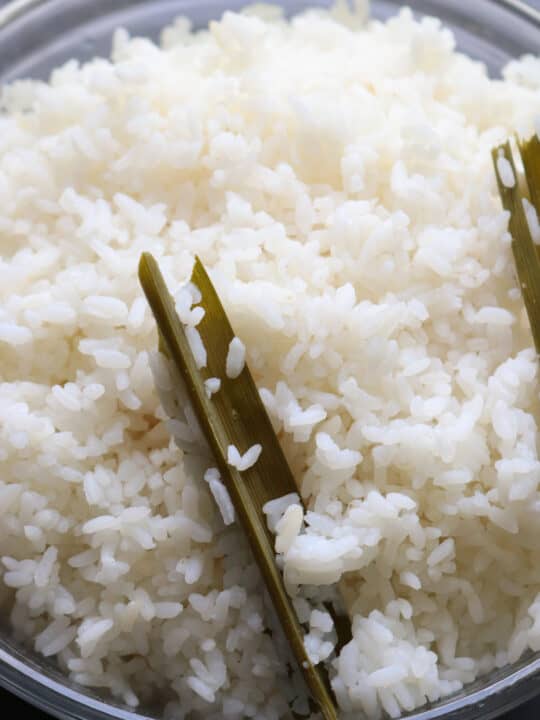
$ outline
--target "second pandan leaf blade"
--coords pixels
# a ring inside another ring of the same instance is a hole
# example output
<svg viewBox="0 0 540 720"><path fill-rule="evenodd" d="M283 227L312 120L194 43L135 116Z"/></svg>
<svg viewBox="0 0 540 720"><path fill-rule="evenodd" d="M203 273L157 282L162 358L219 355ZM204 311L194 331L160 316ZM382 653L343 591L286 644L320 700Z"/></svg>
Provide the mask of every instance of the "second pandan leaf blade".
<svg viewBox="0 0 540 720"><path fill-rule="evenodd" d="M518 182L518 176L514 161L510 141L495 149L492 153L499 190L503 206L510 214L509 229L512 239L512 249L521 290L529 320L537 354L540 355L540 261L536 246L533 240L523 205L523 197ZM499 158L505 158L511 165L515 180L513 187L508 187L503 181L499 171L498 164Z"/></svg>
<svg viewBox="0 0 540 720"><path fill-rule="evenodd" d="M540 217L540 139L536 133L530 139L520 142L519 146L530 195L531 201Z"/></svg>
<svg viewBox="0 0 540 720"><path fill-rule="evenodd" d="M297 491L296 484L250 372L246 364L238 379L228 379L225 370L229 344L235 335L218 296L202 263L196 259L191 280L203 296L199 304L206 312L197 327L207 352L207 367L199 369L190 348L183 325L177 315L174 303L155 259L148 253L143 253L139 267L139 278L158 325L160 340L169 358L184 379L188 393L203 432L213 452L222 477L262 574L281 625L313 699L325 720L336 720L337 712L326 674L310 662L304 646L304 634L286 590L281 573L276 563L272 536L268 529L262 507L267 502ZM261 444L263 449L257 464L242 473L227 463L228 446L232 443L242 454L255 444ZM220 390L208 399L203 381L214 376L221 380Z"/></svg>

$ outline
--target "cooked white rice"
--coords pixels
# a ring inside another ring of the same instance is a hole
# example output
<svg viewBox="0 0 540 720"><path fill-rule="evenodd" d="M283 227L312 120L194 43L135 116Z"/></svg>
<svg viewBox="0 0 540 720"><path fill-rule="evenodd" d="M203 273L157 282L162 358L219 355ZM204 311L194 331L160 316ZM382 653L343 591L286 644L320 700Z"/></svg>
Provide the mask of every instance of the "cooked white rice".
<svg viewBox="0 0 540 720"><path fill-rule="evenodd" d="M228 378L235 379L239 377L245 367L246 347L238 337L234 337L230 342L226 359L226 374Z"/></svg>
<svg viewBox="0 0 540 720"><path fill-rule="evenodd" d="M496 165L499 176L504 186L508 188L513 188L516 183L514 172L510 163L502 154L497 159Z"/></svg>
<svg viewBox="0 0 540 720"><path fill-rule="evenodd" d="M524 209L529 229L533 240L536 244L540 244L540 224L538 216L536 210L532 204L527 198L523 198L522 202Z"/></svg>
<svg viewBox="0 0 540 720"><path fill-rule="evenodd" d="M540 648L538 396L537 363L513 268L506 214L500 209L490 148L515 131L531 133L540 114L539 59L510 62L502 82L490 81L481 65L455 52L453 36L434 20L415 21L407 10L383 24L349 14L342 3L334 12L313 11L287 22L273 9L226 15L206 32L192 34L185 19L164 31L162 47L117 33L111 62L69 63L53 73L50 84L22 82L3 88L0 121L0 539L3 594L14 631L84 685L103 688L132 706L158 699L169 717L276 719L306 703L300 685L288 682L286 666L265 628L270 624L257 571L236 524L226 527L212 497L228 520L226 495L202 480L213 459L187 450L202 440L189 405L180 421L166 368L151 360L165 403L159 406L149 360L157 341L155 325L135 278L141 250L155 252L172 291L188 280L196 253L206 265L229 314L309 509L304 516L294 497L269 509L287 581L307 630L306 645L313 660L326 660L343 715L394 716L460 688L481 674ZM339 581L353 620L353 640L334 657L335 630L313 605ZM197 288L176 299L201 367L206 353L198 334ZM516 182L501 164L503 183Z"/></svg>
<svg viewBox="0 0 540 720"><path fill-rule="evenodd" d="M240 471L244 471L254 466L260 457L262 451L262 447L260 444L256 444L247 449L245 453L241 454L236 446L232 445L228 446L227 460L228 464Z"/></svg>
<svg viewBox="0 0 540 720"><path fill-rule="evenodd" d="M209 468L204 475L204 479L208 484L213 497L220 511L224 524L229 525L235 521L235 510L227 489L221 480L220 472L215 468Z"/></svg>
<svg viewBox="0 0 540 720"><path fill-rule="evenodd" d="M206 380L204 383L206 393L209 399L216 393L220 390L221 384L221 379L212 377Z"/></svg>
<svg viewBox="0 0 540 720"><path fill-rule="evenodd" d="M196 328L188 325L185 329L186 335L191 351L193 354L197 368L201 369L207 366L207 352L202 340L200 334Z"/></svg>

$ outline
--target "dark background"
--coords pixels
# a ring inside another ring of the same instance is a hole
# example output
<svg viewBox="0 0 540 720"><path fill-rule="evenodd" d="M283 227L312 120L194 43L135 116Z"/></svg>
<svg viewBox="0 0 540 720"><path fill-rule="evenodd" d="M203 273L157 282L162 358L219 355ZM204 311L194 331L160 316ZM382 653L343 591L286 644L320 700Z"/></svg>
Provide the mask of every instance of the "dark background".
<svg viewBox="0 0 540 720"><path fill-rule="evenodd" d="M0 688L0 716L16 718L20 718L26 720L49 720L48 716L23 702L13 696ZM540 694L538 700L534 700L528 703L516 710L501 717L500 720L540 720ZM540 0L525 0L531 5L540 8ZM7 0L0 0L0 6L6 4ZM474 0L461 0L464 2L474 2Z"/></svg>

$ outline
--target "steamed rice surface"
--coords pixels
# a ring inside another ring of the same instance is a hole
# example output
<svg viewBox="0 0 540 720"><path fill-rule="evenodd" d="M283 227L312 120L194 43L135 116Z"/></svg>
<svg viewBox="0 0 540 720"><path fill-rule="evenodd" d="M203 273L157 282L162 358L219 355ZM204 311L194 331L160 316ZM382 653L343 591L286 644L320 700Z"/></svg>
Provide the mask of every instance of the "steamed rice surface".
<svg viewBox="0 0 540 720"><path fill-rule="evenodd" d="M209 269L240 340L309 509L304 518L294 497L277 512L278 551L292 593L341 584L353 621L353 639L335 659L331 621L298 595L297 610L310 629L305 643L313 658L327 660L344 717L393 715L438 698L531 649L540 651L539 464L537 452L537 364L513 268L506 214L500 208L491 163L490 148L515 130L528 135L540 110L540 64L534 57L510 63L501 82L488 80L484 67L455 52L452 35L434 20L415 21L407 10L385 24L365 21L365 7L352 16L341 5L331 13L314 10L287 23L274 8L226 15L206 32L193 34L184 19L164 31L161 46L117 32L111 62L99 59L80 67L74 60L53 73L50 84L21 81L3 89L0 141L0 541L4 608L17 635L57 662L80 684L108 690L132 706L158 699L174 717L279 719L297 694L269 635L260 579L236 524L225 526L204 476L210 464L175 447L151 377L149 352L157 343L155 326L135 278L139 254L148 249L156 255L172 290L187 280L196 253Z"/></svg>

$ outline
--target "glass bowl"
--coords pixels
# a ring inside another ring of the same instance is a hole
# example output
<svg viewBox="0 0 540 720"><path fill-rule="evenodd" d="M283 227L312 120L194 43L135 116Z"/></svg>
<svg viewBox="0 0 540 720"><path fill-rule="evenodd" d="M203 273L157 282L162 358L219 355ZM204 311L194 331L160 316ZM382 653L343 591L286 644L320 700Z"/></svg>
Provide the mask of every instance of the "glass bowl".
<svg viewBox="0 0 540 720"><path fill-rule="evenodd" d="M241 9L247 0L15 0L6 5L0 0L0 83L23 77L45 79L53 68L73 57L84 60L109 54L113 29L119 26L126 27L131 33L157 38L162 27L180 14L189 16L196 27L205 26L210 19L218 18L225 9ZM422 0L372 0L372 16L385 18L395 13L403 3L410 5L416 13L437 16L454 31L459 50L485 63L491 76L496 77L508 60L529 52L539 52L540 12L519 0ZM70 682L54 665L17 644L6 629L0 636L0 685L27 701L59 718L82 720L138 720L157 716L148 708L137 713ZM409 720L489 720L540 693L540 653L535 653L480 679L458 694L409 714ZM310 6L328 6L331 0L279 0L289 15Z"/></svg>

